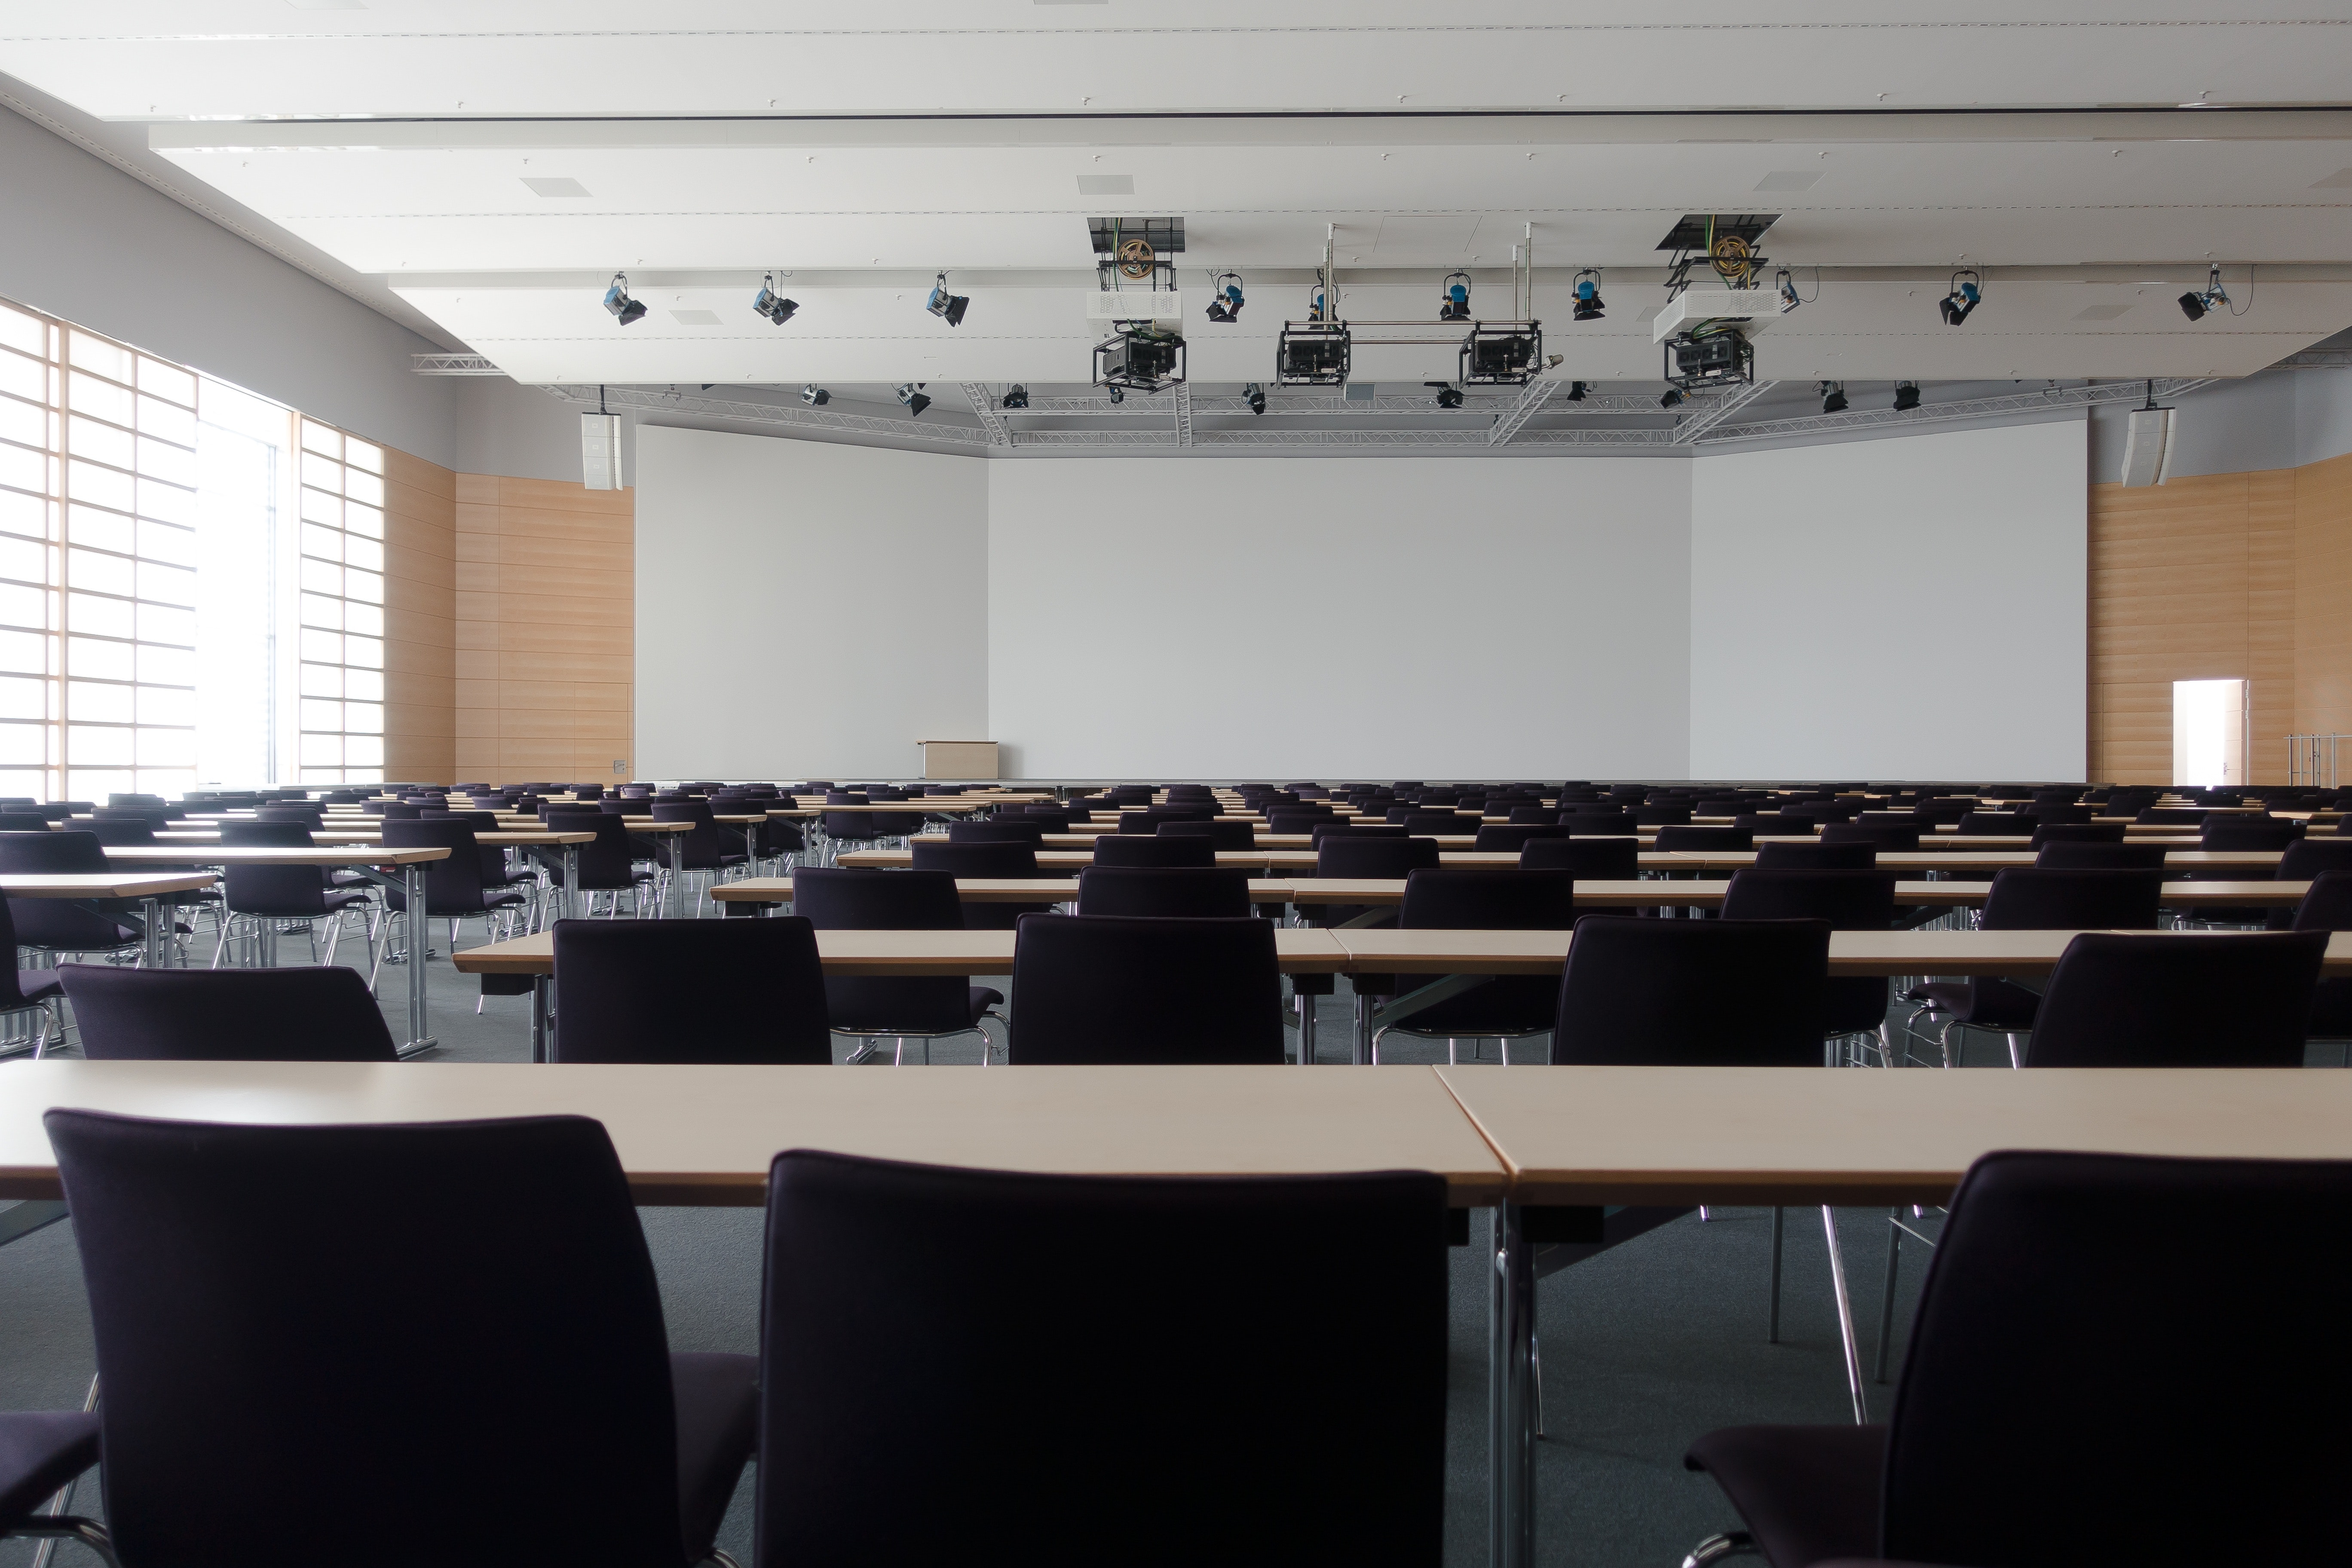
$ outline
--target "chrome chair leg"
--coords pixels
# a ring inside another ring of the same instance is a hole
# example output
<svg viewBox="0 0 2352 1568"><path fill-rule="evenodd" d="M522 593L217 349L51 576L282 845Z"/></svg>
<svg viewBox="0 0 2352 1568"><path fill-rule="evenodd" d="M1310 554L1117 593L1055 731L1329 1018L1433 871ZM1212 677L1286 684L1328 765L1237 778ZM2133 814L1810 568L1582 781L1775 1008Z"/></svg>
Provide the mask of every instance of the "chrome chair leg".
<svg viewBox="0 0 2352 1568"><path fill-rule="evenodd" d="M1780 1338L1782 1296L1782 1278L1785 1208L1776 1205L1772 1211L1770 1232L1769 1298L1768 1319L1768 1343L1779 1344Z"/></svg>
<svg viewBox="0 0 2352 1568"><path fill-rule="evenodd" d="M1839 1326L1855 1424L1866 1425L1868 1417L1857 1342L1849 1294L1836 1229L1833 1207L1824 1205L1821 1209L1827 1241L1832 1286L1839 1319Z"/></svg>
<svg viewBox="0 0 2352 1568"><path fill-rule="evenodd" d="M1735 1531L1712 1535L1700 1542L1683 1560L1682 1568L1705 1568L1733 1556L1761 1555L1748 1532Z"/></svg>
<svg viewBox="0 0 2352 1568"><path fill-rule="evenodd" d="M1873 1382L1883 1384L1886 1382L1902 1234L1900 1223L1901 1207L1890 1209L1888 1229L1888 1249L1883 1285L1878 1342L1874 1351Z"/></svg>

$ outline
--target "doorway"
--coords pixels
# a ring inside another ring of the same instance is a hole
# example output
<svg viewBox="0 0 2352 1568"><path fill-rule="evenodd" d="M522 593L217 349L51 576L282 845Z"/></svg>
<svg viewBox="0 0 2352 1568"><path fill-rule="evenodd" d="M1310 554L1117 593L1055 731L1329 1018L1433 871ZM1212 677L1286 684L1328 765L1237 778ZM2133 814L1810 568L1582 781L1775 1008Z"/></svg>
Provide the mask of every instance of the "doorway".
<svg viewBox="0 0 2352 1568"><path fill-rule="evenodd" d="M2214 788L2246 785L2249 774L2249 683L2242 679L2203 679L2173 682L2172 778L2173 785Z"/></svg>

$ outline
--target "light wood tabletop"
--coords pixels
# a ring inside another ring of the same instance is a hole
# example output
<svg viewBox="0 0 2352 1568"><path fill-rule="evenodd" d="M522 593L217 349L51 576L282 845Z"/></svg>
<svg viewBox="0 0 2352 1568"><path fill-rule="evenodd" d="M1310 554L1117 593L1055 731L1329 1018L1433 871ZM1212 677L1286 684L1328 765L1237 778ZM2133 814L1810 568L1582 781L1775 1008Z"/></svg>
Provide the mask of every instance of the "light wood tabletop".
<svg viewBox="0 0 2352 1568"><path fill-rule="evenodd" d="M1879 851L1874 864L1881 870L1975 870L2035 865L2036 855L2021 851L1970 851L1938 847L1916 851ZM2230 851L2168 850L2167 868L2246 869L2275 868L2281 857L2279 851ZM1756 853L1727 851L1675 851L1669 854L1695 868L1734 870L1754 863Z"/></svg>
<svg viewBox="0 0 2352 1568"><path fill-rule="evenodd" d="M769 1163L782 1150L812 1149L957 1166L1066 1173L1136 1175L1262 1175L1409 1169L1444 1175L1455 1207L1492 1204L1506 1188L1502 1165L1431 1070L1302 1074L1271 1067L1038 1067L896 1072L802 1067L84 1061L56 1058L13 1064L0 1077L0 1197L56 1198L60 1193L41 1113L58 1106L163 1118L275 1124L383 1123L572 1113L599 1120L610 1133L639 1204L755 1206L763 1204Z"/></svg>
<svg viewBox="0 0 2352 1568"><path fill-rule="evenodd" d="M62 873L37 874L0 874L0 893L13 899L57 899L129 900L152 898L209 887L219 879L211 872L190 872L179 874Z"/></svg>
<svg viewBox="0 0 2352 1568"><path fill-rule="evenodd" d="M589 832L556 833L536 829L477 831L476 844L491 847L569 845L593 842L596 835ZM363 847L381 843L381 830L318 829L310 834L316 847ZM218 832L166 832L153 835L159 846L217 845L222 841Z"/></svg>
<svg viewBox="0 0 2352 1568"><path fill-rule="evenodd" d="M1003 879L958 878L956 883L959 899L969 902L1049 903L1073 901L1079 896L1076 878ZM711 897L720 902L789 902L792 895L792 881L788 879L742 879L719 884L711 890ZM1288 902L1292 883L1277 880L1253 880L1248 884L1253 903Z"/></svg>
<svg viewBox="0 0 2352 1568"><path fill-rule="evenodd" d="M1576 880L1573 896L1580 908L1721 907L1729 885L1728 879L1594 879ZM2200 881L2178 880L2164 884L2161 903L2170 907L2290 907L2308 891L2309 882L2297 880ZM1383 879L1294 878L1276 886L1287 886L1293 903L1401 904L1405 883L1402 879ZM1990 893L1990 880L1896 880L1895 904L1905 907L1980 908Z"/></svg>
<svg viewBox="0 0 2352 1568"><path fill-rule="evenodd" d="M280 866L307 865L327 867L403 865L446 858L451 851L444 847L390 849L362 846L298 847L213 845L175 846L109 846L104 850L110 862L125 866Z"/></svg>
<svg viewBox="0 0 2352 1568"><path fill-rule="evenodd" d="M2240 1158L2352 1159L2352 1073L2312 1070L2031 1068L2019 1071L1559 1067L1518 1070L1439 1067L1436 1070L1510 1168L1518 1202L1561 1205L1663 1204L1874 1205L1945 1202L1970 1163L1997 1149L2039 1149Z"/></svg>
<svg viewBox="0 0 2352 1568"><path fill-rule="evenodd" d="M1010 930L890 931L887 930L819 930L816 934L821 963L826 973L847 975L903 975L1006 974L1012 973L1017 932ZM453 967L465 973L545 974L553 971L553 931L546 931L452 953ZM1334 932L1318 929L1285 928L1275 931L1278 968L1289 973L1338 973L1345 967L1346 955Z"/></svg>

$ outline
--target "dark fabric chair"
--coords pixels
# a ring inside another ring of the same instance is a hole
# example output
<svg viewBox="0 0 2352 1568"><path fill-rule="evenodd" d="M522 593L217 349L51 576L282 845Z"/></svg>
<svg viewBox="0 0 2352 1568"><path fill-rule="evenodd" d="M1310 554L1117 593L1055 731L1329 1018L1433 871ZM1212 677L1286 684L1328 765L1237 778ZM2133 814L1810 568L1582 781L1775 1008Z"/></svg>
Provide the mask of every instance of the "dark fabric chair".
<svg viewBox="0 0 2352 1568"><path fill-rule="evenodd" d="M2167 851L2164 846L2115 842L2081 842L2061 839L2043 843L2036 848L2035 868L2060 869L2130 869L2163 871Z"/></svg>
<svg viewBox="0 0 2352 1568"><path fill-rule="evenodd" d="M100 1417L93 1412L0 1412L0 1537L71 1538L111 1552L105 1526L83 1516L39 1512L49 1500L100 1460Z"/></svg>
<svg viewBox="0 0 2352 1568"><path fill-rule="evenodd" d="M1569 872L1577 880L1632 880L1640 875L1639 841L1630 837L1532 839L1521 849L1518 864L1521 868L1558 870Z"/></svg>
<svg viewBox="0 0 2352 1568"><path fill-rule="evenodd" d="M1105 835L1096 840L1092 864L1103 866L1179 868L1214 868L1216 852L1212 841L1202 837L1164 837L1157 836Z"/></svg>
<svg viewBox="0 0 2352 1568"><path fill-rule="evenodd" d="M1835 931L1889 931L1895 919L1896 874L1888 870L1779 869L1756 867L1735 871L1726 889L1721 913L1725 920L1825 919ZM1824 1030L1830 1036L1878 1033L1888 1019L1889 984L1885 978L1841 978L1828 981Z"/></svg>
<svg viewBox="0 0 2352 1568"><path fill-rule="evenodd" d="M917 842L912 848L912 869L919 871L940 871L960 879L1037 879L1040 875L1034 847L1018 842L950 842L944 844ZM961 901L964 927L974 930L1013 930L1020 914L1050 910L1054 900L1045 900L1035 902Z"/></svg>
<svg viewBox="0 0 2352 1568"><path fill-rule="evenodd" d="M1717 826L1666 826L1658 829L1653 847L1658 852L1702 852L1732 853L1751 851L1755 847L1752 833L1744 828Z"/></svg>
<svg viewBox="0 0 2352 1568"><path fill-rule="evenodd" d="M1267 921L1031 915L1020 921L1013 979L1015 1000L1006 1058L1013 1063L1175 1064L1279 1064L1285 1059L1280 982L1273 925Z"/></svg>
<svg viewBox="0 0 2352 1568"><path fill-rule="evenodd" d="M946 1170L797 1150L779 1156L771 1173L763 1301L761 1458L756 1484L761 1568L805 1563L929 1563L999 1560L1057 1568L1104 1563L1433 1563L1443 1553L1447 1267L1444 1185L1425 1173L1157 1180ZM1053 1480L1052 1521L1041 1528L1037 1496L985 1464L946 1465L913 1490L868 1461L916 1430L949 1452L1013 1454ZM1297 1336L1269 1334L1247 1302L1317 1299L1377 1303ZM1204 1465L1223 1477L1282 1477L1280 1485L1205 1484Z"/></svg>
<svg viewBox="0 0 2352 1568"><path fill-rule="evenodd" d="M1249 893L1249 872L1241 868L1181 868L1092 866L1080 870L1076 913L1082 916L1247 919L1255 914Z"/></svg>
<svg viewBox="0 0 2352 1568"><path fill-rule="evenodd" d="M903 1060L903 1041L924 1039L927 1060L929 1039L981 1031L981 1020L1005 999L995 988L971 984L966 977L951 976L826 976L823 987L831 1029L871 1040L887 1037L900 1042L893 1060ZM966 930L964 910L950 872L934 870L896 871L803 867L794 871L793 910L819 930Z"/></svg>
<svg viewBox="0 0 2352 1568"><path fill-rule="evenodd" d="M332 964L253 970L142 969L67 963L57 973L77 1020L83 1056L90 1059L127 1059L392 1062L396 1059L394 1043L365 978L355 970Z"/></svg>
<svg viewBox="0 0 2352 1568"><path fill-rule="evenodd" d="M56 1016L56 1009L46 1005L63 994L61 984L55 970L16 968L17 942L12 910L35 900L21 899L14 900L0 893L0 954L9 962L0 967L0 1015L42 1007L46 1013L31 1048L36 1056L43 1054L51 1035L61 1031L61 1022Z"/></svg>
<svg viewBox="0 0 2352 1568"><path fill-rule="evenodd" d="M1511 868L1415 869L1408 874L1397 922L1400 929L1452 930L1569 931L1576 925L1572 872ZM1493 1037L1501 1041L1549 1032L1557 1011L1559 983L1548 976L1499 976L1421 1011L1375 1035L1372 1054L1377 1063L1381 1038L1391 1033L1447 1040L1449 1061L1456 1058L1458 1040ZM1441 978L1433 975L1394 982L1416 986Z"/></svg>
<svg viewBox="0 0 2352 1568"><path fill-rule="evenodd" d="M1571 835L1580 837L1633 837L1640 832L1641 825L1635 813L1628 812L1568 811L1559 816L1559 824Z"/></svg>
<svg viewBox="0 0 2352 1568"><path fill-rule="evenodd" d="M1200 837L1207 839L1215 852L1247 852L1255 847L1255 829L1251 823L1244 821L1170 820L1161 820L1157 828L1158 836L1172 837Z"/></svg>
<svg viewBox="0 0 2352 1568"><path fill-rule="evenodd" d="M1921 836L1917 826L1899 826L1892 825L1853 823L1825 823L1819 836L1822 844L1866 844L1884 851L1917 851L1921 846Z"/></svg>
<svg viewBox="0 0 2352 1568"><path fill-rule="evenodd" d="M2031 836L2034 823L2013 813L1997 813L1973 811L1959 819L1956 834L1960 837L1998 836Z"/></svg>
<svg viewBox="0 0 2352 1568"><path fill-rule="evenodd" d="M294 919L312 921L341 915L343 910L369 904L367 892L333 886L330 868L319 866L226 866L220 886L225 909L231 914L269 921ZM315 847L311 828L300 820L226 821L219 825L222 847L299 848Z"/></svg>
<svg viewBox="0 0 2352 1568"><path fill-rule="evenodd" d="M2002 1152L1979 1159L1956 1194L1925 1282L1891 1418L1885 1427L1748 1426L1712 1431L1693 1444L1684 1462L1714 1476L1770 1564L1879 1555L1918 1563L2049 1565L2126 1562L2171 1568L2322 1559L2336 1549L2342 1523L2332 1484L2318 1481L2344 1449L2340 1391L2352 1378L2336 1273L2345 1214L2352 1207L2352 1163ZM1718 1537L1691 1558L1711 1563L1731 1542ZM2196 1238L2197 1267L2181 1268L2183 1238Z"/></svg>
<svg viewBox="0 0 2352 1568"><path fill-rule="evenodd" d="M449 918L453 933L458 919L520 908L528 902L529 895L518 889L490 887L483 880L479 849L473 829L465 823L446 820L404 820L387 817L383 824L381 844L383 848L446 847L452 852L443 858L425 863L426 914ZM385 904L395 912L404 912L407 907L405 891L396 886L384 889Z"/></svg>
<svg viewBox="0 0 2352 1568"><path fill-rule="evenodd" d="M2292 912L2289 928L2297 931L2352 931L2352 869L2319 871L2309 879L2311 884L2300 904ZM2315 985L2307 1031L2310 1037L2352 1040L2352 979L2323 979ZM2352 1047L2347 1047L2347 1065L2352 1065Z"/></svg>
<svg viewBox="0 0 2352 1568"><path fill-rule="evenodd" d="M1755 867L1765 869L1874 869L1878 846L1865 842L1813 843L1767 842L1757 846Z"/></svg>
<svg viewBox="0 0 2352 1568"><path fill-rule="evenodd" d="M436 1562L692 1564L706 1557L753 1443L757 1365L751 1357L669 1353L657 1282L625 1178L602 1126L575 1117L419 1125L236 1126L150 1121L58 1109L45 1117L72 1213L96 1342L109 1529L124 1563L306 1568L334 1541L333 1558L376 1564ZM259 1473L283 1488L257 1530L251 1483Z"/></svg>
<svg viewBox="0 0 2352 1568"><path fill-rule="evenodd" d="M2211 814L2201 808L2164 807L2149 806L2137 812L2134 820L2140 825L2199 826Z"/></svg>
<svg viewBox="0 0 2352 1568"><path fill-rule="evenodd" d="M2281 932L2140 936L2086 931L2072 940L2048 981L2024 1060L2028 1067L2301 1067L2314 994L2330 933L2315 930Z"/></svg>
<svg viewBox="0 0 2352 1568"><path fill-rule="evenodd" d="M1474 851L1518 853L1528 843L1541 837L1569 837L1569 830L1555 822L1537 826L1517 825L1486 825L1478 828L1472 847Z"/></svg>
<svg viewBox="0 0 2352 1568"><path fill-rule="evenodd" d="M829 1064L832 1060L822 973L813 928L805 918L760 920L558 921L553 924L554 1025L549 1042L550 1061L681 1064Z"/></svg>
<svg viewBox="0 0 2352 1568"><path fill-rule="evenodd" d="M641 908L649 900L653 878L636 870L637 858L632 837L620 816L602 812L593 803L569 809L559 806L549 808L543 820L551 832L593 832L594 841L578 846L579 892L593 895L598 892L612 893L612 912L618 914L618 890L634 890ZM563 847L550 847L536 852L553 887L564 887Z"/></svg>
<svg viewBox="0 0 2352 1568"><path fill-rule="evenodd" d="M109 952L139 942L139 931L101 914L76 908L68 900L26 899L14 901L17 943L55 952ZM110 869L102 847L92 833L68 830L0 834L0 874L103 874Z"/></svg>
<svg viewBox="0 0 2352 1568"><path fill-rule="evenodd" d="M135 819L92 819L78 831L89 831L102 847L152 847L158 843L155 831L145 820ZM0 831L11 831L6 816L0 816Z"/></svg>
<svg viewBox="0 0 2352 1568"><path fill-rule="evenodd" d="M1566 1065L1727 1066L1820 1066L1823 1061L1831 923L1822 920L1628 921L1586 916L1577 921L1559 990L1552 1050L1552 1062ZM1742 1016L1735 1026L1726 1020L1725 1003L1736 997Z"/></svg>
<svg viewBox="0 0 2352 1568"><path fill-rule="evenodd" d="M1041 823L1025 819L999 817L982 821L950 823L946 831L949 842L958 844L1012 843L1027 845L1034 848L1041 846L1045 828Z"/></svg>
<svg viewBox="0 0 2352 1568"><path fill-rule="evenodd" d="M2300 820L2250 819L2237 814L2217 814L2208 817L2200 829L2200 848L2210 851L2282 851L2305 836L2305 825Z"/></svg>
<svg viewBox="0 0 2352 1568"><path fill-rule="evenodd" d="M2058 824L2042 823L2036 826L2030 838L2029 848L2037 852L2048 844L2059 843L2123 844L2128 832L2125 824L2078 823Z"/></svg>

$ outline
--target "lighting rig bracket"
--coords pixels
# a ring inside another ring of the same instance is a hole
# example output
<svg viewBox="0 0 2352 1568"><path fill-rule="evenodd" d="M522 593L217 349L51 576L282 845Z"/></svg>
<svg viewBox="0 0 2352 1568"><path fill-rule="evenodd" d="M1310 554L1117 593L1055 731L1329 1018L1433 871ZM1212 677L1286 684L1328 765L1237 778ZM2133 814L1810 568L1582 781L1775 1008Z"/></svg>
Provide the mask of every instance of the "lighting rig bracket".
<svg viewBox="0 0 2352 1568"><path fill-rule="evenodd" d="M1088 323L1113 333L1097 343L1092 355L1092 384L1111 389L1115 399L1129 390L1155 393L1185 381L1185 342L1181 331L1181 292L1175 287L1173 258L1186 249L1182 217L1120 217L1089 218L1089 237L1096 254L1099 287L1087 300Z"/></svg>
<svg viewBox="0 0 2352 1568"><path fill-rule="evenodd" d="M1186 343L1181 333L1150 326L1123 323L1116 335L1096 345L1093 353L1093 384L1119 391L1159 392L1185 381Z"/></svg>
<svg viewBox="0 0 2352 1568"><path fill-rule="evenodd" d="M1288 386L1344 384L1349 377L1352 356L1352 331L1341 315L1339 292L1335 283L1333 256L1337 225L1327 224L1326 242L1307 321L1286 321L1277 338L1276 384Z"/></svg>
<svg viewBox="0 0 2352 1568"><path fill-rule="evenodd" d="M1780 313L1778 292L1758 287L1761 269L1770 264L1757 246L1779 215L1685 215L1656 247L1674 254L1667 279L1668 303L1654 321L1654 342L1662 345L1663 380L1684 392L1749 384L1754 380L1752 339ZM1703 264L1713 275L1712 287L1694 287L1691 273Z"/></svg>

